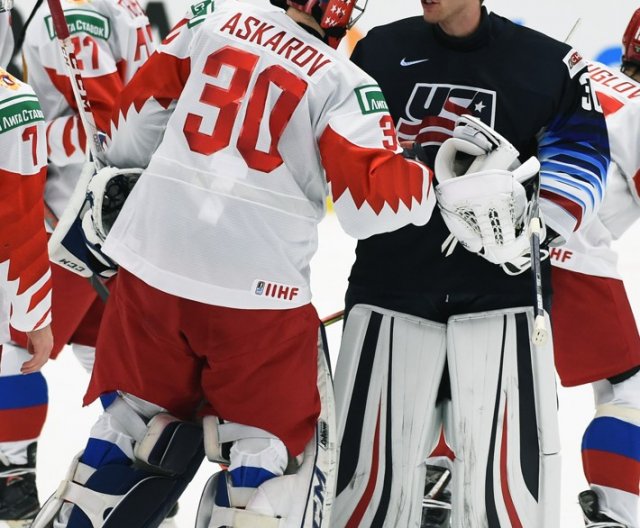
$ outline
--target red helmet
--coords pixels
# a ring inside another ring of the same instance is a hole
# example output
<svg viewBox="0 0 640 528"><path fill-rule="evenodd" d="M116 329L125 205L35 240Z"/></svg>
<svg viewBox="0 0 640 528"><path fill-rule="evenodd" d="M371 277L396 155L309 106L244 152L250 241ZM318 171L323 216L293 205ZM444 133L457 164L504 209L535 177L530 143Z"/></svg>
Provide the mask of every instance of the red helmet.
<svg viewBox="0 0 640 528"><path fill-rule="evenodd" d="M622 60L623 64L628 63L632 63L640 66L640 8L633 13L622 39L623 49L623 53Z"/></svg>
<svg viewBox="0 0 640 528"><path fill-rule="evenodd" d="M325 32L327 37L327 41L332 47L336 48L348 29L352 27L362 15L365 11L368 0L361 0L362 5L359 5L359 0L271 0L271 3L284 9L288 7L292 7L311 15L315 18ZM358 12L354 17L354 11Z"/></svg>

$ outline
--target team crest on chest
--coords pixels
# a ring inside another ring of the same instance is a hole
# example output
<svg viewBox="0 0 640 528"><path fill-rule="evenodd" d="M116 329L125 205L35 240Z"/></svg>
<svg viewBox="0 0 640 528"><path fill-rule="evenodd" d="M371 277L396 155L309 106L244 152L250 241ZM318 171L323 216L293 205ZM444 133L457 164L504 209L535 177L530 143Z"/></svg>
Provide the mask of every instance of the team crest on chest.
<svg viewBox="0 0 640 528"><path fill-rule="evenodd" d="M399 119L397 126L398 137L403 141L416 141L423 145L439 145L451 136L457 119L461 115L467 114L475 117L492 127L494 127L496 102L497 95L495 91L461 85L417 83L415 86L406 106L405 115Z"/></svg>

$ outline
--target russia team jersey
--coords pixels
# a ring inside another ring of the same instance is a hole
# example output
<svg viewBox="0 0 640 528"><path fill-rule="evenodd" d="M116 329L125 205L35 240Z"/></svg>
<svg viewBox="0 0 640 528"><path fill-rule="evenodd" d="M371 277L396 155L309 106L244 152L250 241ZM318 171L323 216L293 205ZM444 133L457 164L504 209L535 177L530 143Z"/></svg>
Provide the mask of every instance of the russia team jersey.
<svg viewBox="0 0 640 528"><path fill-rule="evenodd" d="M10 20L11 15L9 11L4 12L0 12L0 68L7 66L11 58L14 44Z"/></svg>
<svg viewBox="0 0 640 528"><path fill-rule="evenodd" d="M23 331L30 331L44 327L51 322L51 282L44 222L43 194L47 159L43 114L33 90L0 68L0 174L0 209L2 216L0 228L0 343L8 341L8 325L9 313L12 328Z"/></svg>
<svg viewBox="0 0 640 528"><path fill-rule="evenodd" d="M149 21L136 0L61 0L87 94L98 129L106 131L116 96L154 50ZM50 164L45 196L47 203L59 219L78 180L85 159L86 135L77 114L77 107L69 79L69 73L56 36L48 6L45 2L37 12L26 34L24 46L25 73L40 100L47 124L47 136Z"/></svg>
<svg viewBox="0 0 640 528"><path fill-rule="evenodd" d="M170 33L161 49L146 63L121 96L107 156L112 165L146 167L107 239L103 250L122 266L161 291L208 304L250 309L286 309L310 302L309 262L317 247L317 224L324 216L326 195L331 194L339 220L348 234L363 238L412 223L423 224L429 219L435 202L431 186L431 172L423 165L403 158L382 93L376 83L342 56L297 25L280 9L221 0L202 2Z"/></svg>
<svg viewBox="0 0 640 528"><path fill-rule="evenodd" d="M599 63L589 63L589 74L605 116L610 143L611 161L604 200L596 218L581 230L563 247L552 251L552 262L555 266L595 276L618 278L617 261L617 254L611 247L611 242L621 236L640 216L640 84L619 71L615 71Z"/></svg>

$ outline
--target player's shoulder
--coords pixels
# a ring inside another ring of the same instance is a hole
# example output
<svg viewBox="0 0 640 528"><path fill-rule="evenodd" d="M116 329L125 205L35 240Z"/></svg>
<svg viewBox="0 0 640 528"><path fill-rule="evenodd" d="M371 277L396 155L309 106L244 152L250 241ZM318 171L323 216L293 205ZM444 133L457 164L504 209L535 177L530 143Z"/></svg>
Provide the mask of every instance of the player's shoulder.
<svg viewBox="0 0 640 528"><path fill-rule="evenodd" d="M622 106L634 109L634 114L640 112L640 83L631 78L620 71L598 62L592 61L588 61L588 68L589 76L597 93L606 115L610 114L620 109Z"/></svg>
<svg viewBox="0 0 640 528"><path fill-rule="evenodd" d="M31 86L15 77L4 69L0 67L0 98L4 103L7 99L11 99L17 96L22 96L27 95L35 97L35 93L31 87Z"/></svg>
<svg viewBox="0 0 640 528"><path fill-rule="evenodd" d="M500 35L500 44L508 49L514 60L514 64L527 64L529 68L534 68L551 76L556 72L574 78L580 72L586 69L586 62L580 53L569 45L535 29L516 23L491 11L490 15L495 34Z"/></svg>
<svg viewBox="0 0 640 528"><path fill-rule="evenodd" d="M31 87L0 68L0 133L8 131L21 126L43 120L44 118L37 96Z"/></svg>

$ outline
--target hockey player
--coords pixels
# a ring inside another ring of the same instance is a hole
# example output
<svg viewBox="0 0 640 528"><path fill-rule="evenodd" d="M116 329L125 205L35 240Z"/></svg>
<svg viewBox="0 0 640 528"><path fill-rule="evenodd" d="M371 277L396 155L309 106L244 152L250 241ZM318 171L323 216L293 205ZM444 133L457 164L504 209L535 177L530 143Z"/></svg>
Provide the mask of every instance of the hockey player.
<svg viewBox="0 0 640 528"><path fill-rule="evenodd" d="M57 494L43 508L33 526L85 526L87 516L95 526L154 526L183 490L203 458L202 437L208 458L227 463L229 470L214 475L205 488L198 514L197 526L326 527L333 496L336 449L331 382L317 314L310 303L309 262L316 249L316 226L325 213L325 199L330 192L339 218L347 233L362 238L410 224L427 223L435 203L428 167L403 157L384 98L375 82L324 41L337 46L355 9L351 0L273 2L275 7L220 0L197 3L122 93L106 158L117 167L145 167L107 238L103 251L120 264L118 283L107 305L98 343L96 362L85 403L113 389L121 394L94 426L88 445ZM202 428L193 420L204 415Z"/></svg>
<svg viewBox="0 0 640 528"><path fill-rule="evenodd" d="M539 209L546 226L546 242L565 240L597 211L604 189L609 154L604 118L591 91L584 61L575 50L540 33L515 24L483 8L480 0L421 0L424 14L372 30L355 48L352 59L381 84L401 140L420 142L431 163L461 114L468 114L495 128L494 137L468 120L442 155L444 175L435 165L436 189L453 189L442 176L466 174L451 154L482 154L469 168L472 172L451 182L458 195L452 203L439 200L440 209L425 227L411 227L359 241L346 295L347 318L335 376L340 458L332 527L420 526L427 458L439 441L443 422L448 443L455 454L452 487L452 527L559 527L559 449L552 350L550 344L532 347L532 278L523 271L530 262L521 188L498 185L513 168L509 164L484 166L482 138L507 153L511 142L522 162L535 155L541 163ZM428 498L439 500L446 478L428 479ZM448 526L448 515L425 516L423 527ZM547 307L550 291L549 260L543 261L542 280ZM478 254L452 245L450 233ZM503 245L499 236L508 232L513 244ZM494 244L484 244L486 232L494 232Z"/></svg>
<svg viewBox="0 0 640 528"><path fill-rule="evenodd" d="M43 379L40 370L50 355L53 344L51 328L51 273L48 260L47 241L44 224L43 194L46 175L46 148L45 125L41 108L32 88L19 81L3 69L12 55L13 43L9 19L12 1L0 0L0 88L0 193L2 217L0 225L0 352L9 339L9 322L13 329L25 332L26 340L24 353L18 356L2 353L0 386L9 391L21 383L30 389L23 397L35 401L41 394ZM32 518L39 506L28 499L35 491L35 476L27 454L15 442L0 453L0 521ZM15 401L0 393L0 438L7 440L21 440L20 433L33 434L32 419L45 413L41 407L27 416L15 413Z"/></svg>
<svg viewBox="0 0 640 528"><path fill-rule="evenodd" d="M11 26L11 16L10 9L6 7L10 4L6 1L5 4L4 11L0 11L0 36L2 37L0 40L0 67L5 68L9 63L13 54L14 44L13 36Z"/></svg>
<svg viewBox="0 0 640 528"><path fill-rule="evenodd" d="M23 49L30 83L40 99L46 125L46 135L42 134L38 147L46 149L38 161L44 164L49 157L49 167L45 195L46 203L56 217L60 217L85 163L85 135L78 116L64 59L52 28L48 7L44 4L35 14L26 36ZM72 36L90 100L97 111L96 115L102 127L106 128L116 95L153 50L149 32L149 21L135 1L97 0L92 2L62 1L72 26ZM30 376L20 376L20 363L25 355L26 335L13 331L13 342L5 344L0 379L0 451L1 485L7 490L0 506L0 520L12 520L35 514L39 508L35 480L36 444L45 420L48 402L46 381L40 373ZM52 326L55 343L51 356L55 358L67 343L72 343L73 350L83 367L90 373L93 362L96 338L104 305L88 282L59 266L52 268L54 322ZM15 478L16 467L28 468L31 474L21 479Z"/></svg>
<svg viewBox="0 0 640 528"><path fill-rule="evenodd" d="M591 489L580 494L579 501L583 509L587 526L639 528L640 460L640 337L624 286L617 270L617 255L611 246L612 241L620 237L640 216L640 83L640 61L640 8L630 20L623 39L624 53L621 74L598 63L589 64L590 75L604 112L609 133L612 159L608 176L605 199L598 215L563 247L552 249L554 303L553 307L554 347L557 370L564 386L592 383L595 396L596 415L585 432L582 445L584 470Z"/></svg>

